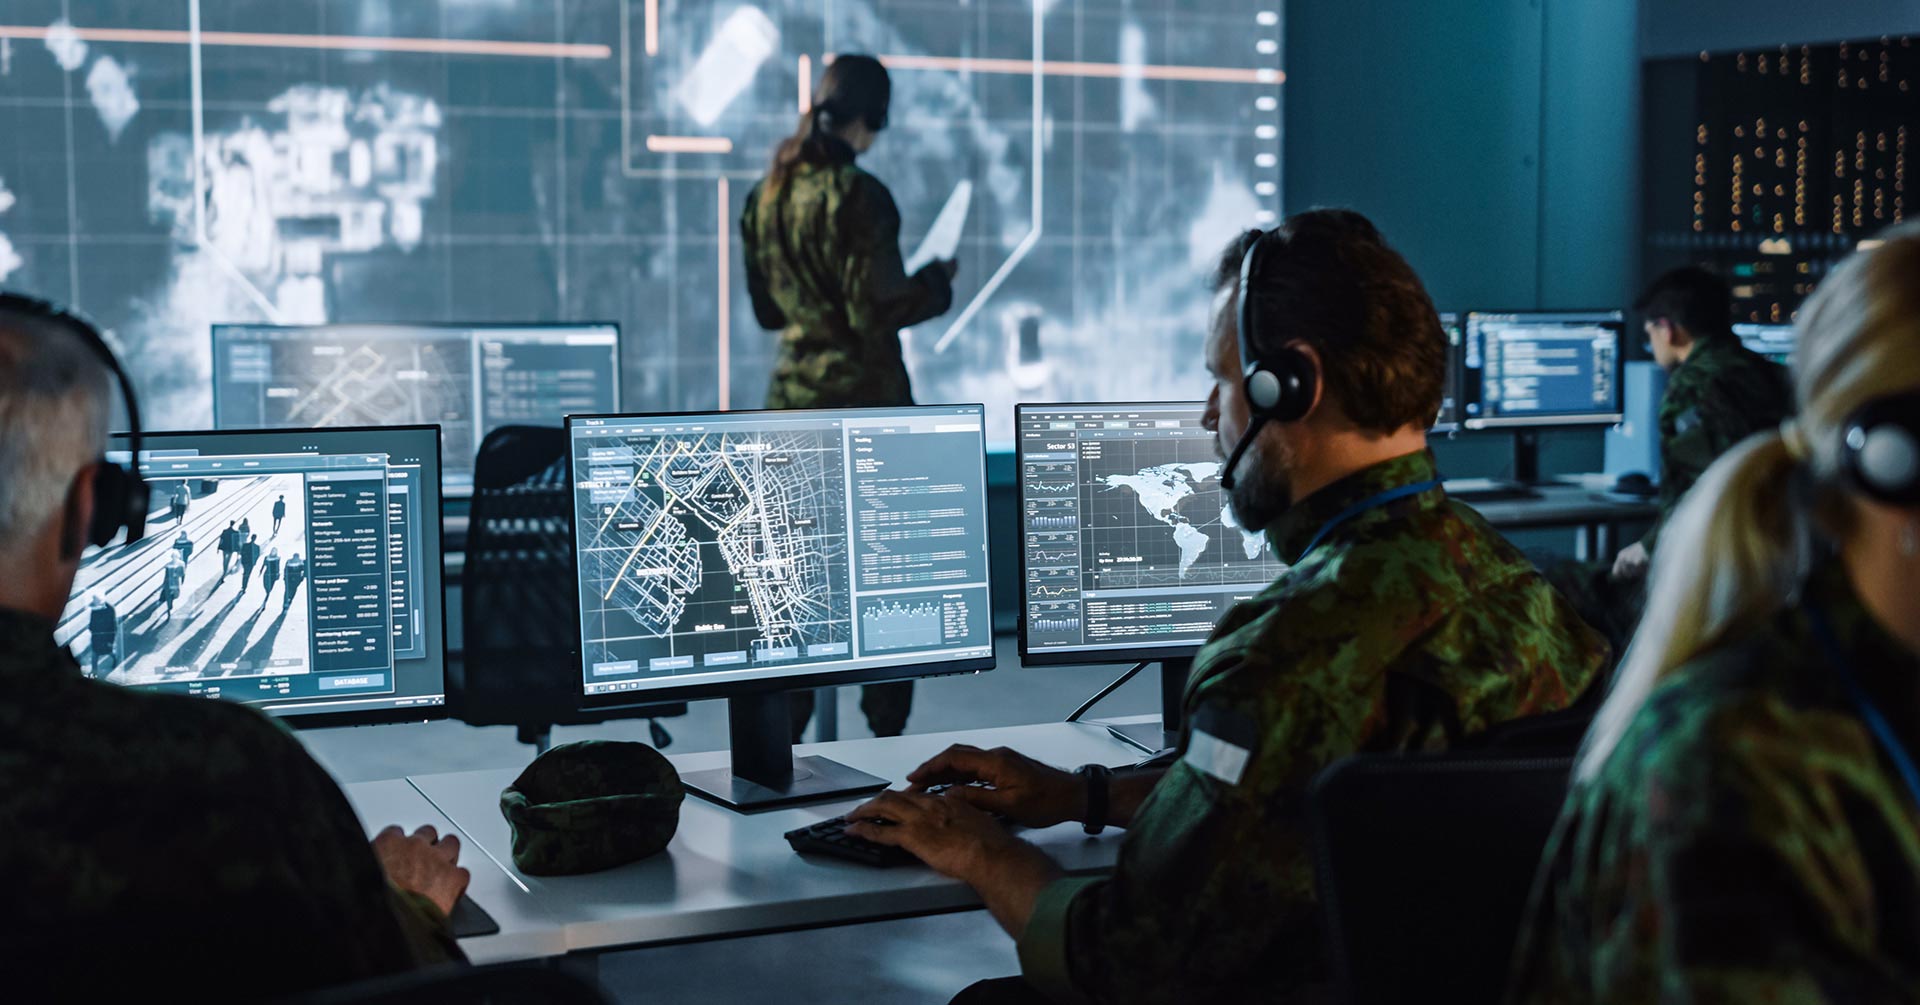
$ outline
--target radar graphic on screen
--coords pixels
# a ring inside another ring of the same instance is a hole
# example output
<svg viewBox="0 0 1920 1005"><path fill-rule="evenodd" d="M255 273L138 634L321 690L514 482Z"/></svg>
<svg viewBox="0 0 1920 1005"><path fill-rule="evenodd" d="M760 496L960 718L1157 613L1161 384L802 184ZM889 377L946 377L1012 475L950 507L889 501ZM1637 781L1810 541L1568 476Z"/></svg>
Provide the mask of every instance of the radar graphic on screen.
<svg viewBox="0 0 1920 1005"><path fill-rule="evenodd" d="M887 184L900 208L902 254L953 247L960 264L952 310L905 335L918 402L985 402L989 443L1010 443L1013 401L1190 396L1201 387L1208 270L1237 231L1275 221L1281 180L1281 5L1275 0L1020 0L939 5L882 0L594 0L560 4L530 0L240 0L153 5L95 0L28 4L0 19L13 33L0 57L0 96L20 99L12 129L71 142L0 144L0 283L78 303L118 333L159 426L204 427L210 416L208 327L214 324L617 321L625 334L623 402L667 411L762 405L779 337L754 322L736 226L745 198L835 53L874 52L893 74L891 125L860 163Z"/></svg>

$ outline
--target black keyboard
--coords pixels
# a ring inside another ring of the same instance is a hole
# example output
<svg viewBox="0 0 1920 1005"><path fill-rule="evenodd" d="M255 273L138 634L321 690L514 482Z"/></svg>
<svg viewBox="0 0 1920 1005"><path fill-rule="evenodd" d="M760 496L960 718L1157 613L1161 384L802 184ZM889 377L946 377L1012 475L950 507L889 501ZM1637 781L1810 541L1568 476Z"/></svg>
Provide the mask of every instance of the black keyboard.
<svg viewBox="0 0 1920 1005"><path fill-rule="evenodd" d="M851 821L837 817L784 833L795 852L803 854L817 854L844 859L872 866L887 867L906 864L916 864L919 860L906 850L846 834L846 828Z"/></svg>
<svg viewBox="0 0 1920 1005"><path fill-rule="evenodd" d="M1468 504L1522 501L1541 498L1541 494L1529 487L1515 482L1498 479L1477 478L1447 479L1443 484L1447 495L1452 498Z"/></svg>
<svg viewBox="0 0 1920 1005"><path fill-rule="evenodd" d="M457 938L464 938L497 934L500 930L498 923L477 903L463 893L457 900L449 917L449 924L453 935Z"/></svg>

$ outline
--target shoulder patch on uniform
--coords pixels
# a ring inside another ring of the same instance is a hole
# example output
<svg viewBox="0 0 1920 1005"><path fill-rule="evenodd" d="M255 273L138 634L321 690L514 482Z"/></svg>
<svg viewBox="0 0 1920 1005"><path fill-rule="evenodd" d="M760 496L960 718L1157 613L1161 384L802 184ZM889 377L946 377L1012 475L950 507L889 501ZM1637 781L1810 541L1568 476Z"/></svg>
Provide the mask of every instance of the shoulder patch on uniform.
<svg viewBox="0 0 1920 1005"><path fill-rule="evenodd" d="M1201 706L1195 713L1187 748L1182 759L1196 770L1216 778L1229 785L1238 785L1259 741L1259 730L1252 719L1240 711L1215 704Z"/></svg>
<svg viewBox="0 0 1920 1005"><path fill-rule="evenodd" d="M1700 426L1702 421L1697 407L1689 408L1678 415L1674 421L1676 433L1686 433Z"/></svg>
<svg viewBox="0 0 1920 1005"><path fill-rule="evenodd" d="M1229 785L1238 785L1252 753L1248 749L1218 738L1196 727L1191 734L1186 752L1182 760L1198 771L1212 776Z"/></svg>

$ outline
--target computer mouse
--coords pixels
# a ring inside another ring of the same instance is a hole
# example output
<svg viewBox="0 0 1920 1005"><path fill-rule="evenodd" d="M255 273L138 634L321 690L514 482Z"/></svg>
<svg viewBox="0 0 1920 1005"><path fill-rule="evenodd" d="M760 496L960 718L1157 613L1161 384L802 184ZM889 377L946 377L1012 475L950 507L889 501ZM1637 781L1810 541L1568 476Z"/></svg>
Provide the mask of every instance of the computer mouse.
<svg viewBox="0 0 1920 1005"><path fill-rule="evenodd" d="M1611 491L1618 494L1637 496L1651 496L1657 494L1657 488L1648 474L1639 472L1628 472L1620 476L1616 481Z"/></svg>

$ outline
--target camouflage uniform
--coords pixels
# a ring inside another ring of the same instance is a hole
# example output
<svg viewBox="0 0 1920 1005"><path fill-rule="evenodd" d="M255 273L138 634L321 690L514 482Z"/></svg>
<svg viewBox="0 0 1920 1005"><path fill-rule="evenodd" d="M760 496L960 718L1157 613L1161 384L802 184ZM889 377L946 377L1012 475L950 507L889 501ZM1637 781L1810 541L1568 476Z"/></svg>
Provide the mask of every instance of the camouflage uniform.
<svg viewBox="0 0 1920 1005"><path fill-rule="evenodd" d="M1640 542L1651 557L1663 526L1685 494L1715 460L1753 433L1773 428L1794 414L1794 399L1789 375L1784 368L1749 350L1735 338L1703 338L1669 378L1658 412L1662 467L1657 518ZM1602 556L1595 562L1564 564L1554 569L1552 577L1589 622L1605 632L1616 650L1623 650L1637 624L1644 604L1644 578L1616 582L1611 575L1615 556Z"/></svg>
<svg viewBox="0 0 1920 1005"><path fill-rule="evenodd" d="M291 736L254 710L223 702L134 691L83 679L71 656L54 644L52 623L17 611L0 610L0 888L0 954L8 995L20 1001L165 996L188 988L207 998L270 996L462 959L436 906L391 887L342 791Z"/></svg>
<svg viewBox="0 0 1920 1005"><path fill-rule="evenodd" d="M854 165L852 148L839 144L842 159L825 166L798 165L771 206L763 203L759 184L749 192L741 222L748 283L756 316L763 327L781 330L779 350L766 404L772 408L816 408L910 405L913 401L898 331L941 315L951 306L952 290L947 271L935 263L907 277L899 250L900 217L890 192L876 179Z"/></svg>
<svg viewBox="0 0 1920 1005"><path fill-rule="evenodd" d="M1920 809L1861 719L1823 650L1810 636L1807 613L1796 606L1782 609L1747 638L1704 654L1658 685L1594 780L1576 785L1549 845L1518 954L1514 1001L1562 1003L1672 1001L1755 1002L1909 1002L1920 1000ZM1807 601L1823 612L1858 678L1909 751L1920 751L1920 661L1870 619L1835 562L1818 571L1806 589Z"/></svg>
<svg viewBox="0 0 1920 1005"><path fill-rule="evenodd" d="M760 184L750 190L740 223L748 283L756 317L765 328L782 330L766 406L778 409L912 405L913 400L899 336L900 329L937 317L951 307L952 291L949 273L936 263L906 276L899 248L900 215L886 186L854 164L853 148L833 139L836 158L829 165L797 165L772 205L763 204ZM861 705L876 736L902 733L911 707L912 682L897 682L863 687ZM793 693L796 738L813 712L813 693Z"/></svg>
<svg viewBox="0 0 1920 1005"><path fill-rule="evenodd" d="M1662 468L1657 522L1641 541L1651 556L1660 530L1684 495L1714 461L1752 433L1775 428L1794 413L1793 391L1787 370L1748 349L1735 338L1703 338L1669 378L1658 412Z"/></svg>
<svg viewBox="0 0 1920 1005"><path fill-rule="evenodd" d="M1060 880L1043 891L1018 946L1026 979L1060 999L1082 996L1105 1002L1267 1001L1307 989L1327 978L1303 809L1306 788L1321 768L1362 751L1439 750L1506 720L1566 707L1583 691L1608 658L1604 643L1516 550L1474 513L1436 488L1364 513L1339 525L1304 559L1300 552L1329 518L1370 495L1437 477L1431 453L1421 451L1374 466L1315 493L1287 513L1269 533L1279 554L1298 562L1261 594L1229 611L1196 659L1185 702L1189 724L1175 763L1135 814L1111 878Z"/></svg>

